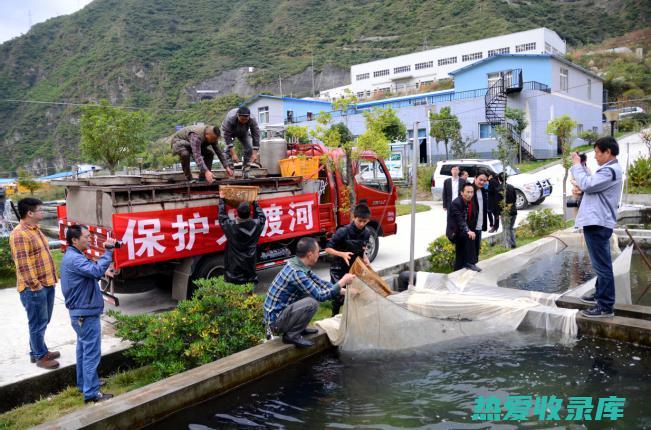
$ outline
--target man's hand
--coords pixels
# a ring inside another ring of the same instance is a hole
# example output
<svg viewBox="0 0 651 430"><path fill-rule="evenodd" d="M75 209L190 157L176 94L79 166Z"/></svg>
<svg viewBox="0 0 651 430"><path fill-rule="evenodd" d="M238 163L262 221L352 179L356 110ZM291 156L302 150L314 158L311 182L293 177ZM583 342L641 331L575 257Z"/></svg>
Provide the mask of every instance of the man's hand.
<svg viewBox="0 0 651 430"><path fill-rule="evenodd" d="M346 265L350 265L350 260L353 256L354 254L351 252L340 252L338 256L345 260Z"/></svg>
<svg viewBox="0 0 651 430"><path fill-rule="evenodd" d="M110 267L106 270L105 275L107 277L113 278L115 275L115 270L111 267Z"/></svg>
<svg viewBox="0 0 651 430"><path fill-rule="evenodd" d="M350 284L356 277L356 275L348 273L344 275L339 281L340 286L345 286Z"/></svg>
<svg viewBox="0 0 651 430"><path fill-rule="evenodd" d="M232 168L228 167L225 168L225 169L227 173L227 174L229 177L233 177L234 176L234 172Z"/></svg>
<svg viewBox="0 0 651 430"><path fill-rule="evenodd" d="M366 256L366 252L365 254L364 252L363 261L367 266L370 266L371 263L367 255Z"/></svg>
<svg viewBox="0 0 651 430"><path fill-rule="evenodd" d="M347 292L346 288L341 287L339 292L341 296L347 295L346 294L346 290Z"/></svg>
<svg viewBox="0 0 651 430"><path fill-rule="evenodd" d="M213 173L209 170L208 169L205 173L205 177L208 184L212 184L214 182L214 178Z"/></svg>
<svg viewBox="0 0 651 430"><path fill-rule="evenodd" d="M107 239L103 244L104 248L107 249L112 249L115 247L116 241L114 238L107 238Z"/></svg>
<svg viewBox="0 0 651 430"><path fill-rule="evenodd" d="M258 152L257 150L253 150L250 163L254 163L257 162L258 156Z"/></svg>
<svg viewBox="0 0 651 430"><path fill-rule="evenodd" d="M580 162L580 157L578 153L579 152L573 152L571 156L572 156L572 161L573 165L579 165L581 161Z"/></svg>
<svg viewBox="0 0 651 430"><path fill-rule="evenodd" d="M475 240L476 236L475 232L471 231L468 231L468 236L471 240Z"/></svg>
<svg viewBox="0 0 651 430"><path fill-rule="evenodd" d="M224 199L225 195L223 190L220 187L219 193L219 197L222 199Z"/></svg>
<svg viewBox="0 0 651 430"><path fill-rule="evenodd" d="M238 163L239 161L239 159L236 153L235 152L234 147L230 152L232 161L235 163Z"/></svg>

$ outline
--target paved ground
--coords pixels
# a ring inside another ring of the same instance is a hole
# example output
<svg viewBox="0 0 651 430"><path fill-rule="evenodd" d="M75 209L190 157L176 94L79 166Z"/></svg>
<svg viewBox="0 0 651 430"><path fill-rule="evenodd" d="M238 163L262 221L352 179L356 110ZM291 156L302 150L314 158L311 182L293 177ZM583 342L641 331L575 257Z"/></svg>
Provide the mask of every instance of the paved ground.
<svg viewBox="0 0 651 430"><path fill-rule="evenodd" d="M0 325L3 329L0 335L0 364L0 386L42 373L48 372L30 364L28 354L28 337L26 316L15 289L0 290ZM46 333L46 342L51 350L58 350L62 352L61 365L75 363L75 335L58 288L53 318ZM380 248L379 253L373 265L377 270L405 262L409 260L410 225L410 215L398 217L398 234L390 237L380 238ZM446 219L440 202L422 202L431 206L432 210L416 214L415 258L427 255L427 245L435 238L444 234ZM145 293L121 295L121 311L127 313L150 312L172 307L176 304L169 296L168 292L153 290ZM563 168L559 165L554 165L536 174L551 178L554 186L553 194L542 204L533 208L550 208L556 212L561 212ZM626 160L626 142L631 144L631 160L646 152L644 144L635 135L621 140L620 162L625 166ZM104 316L102 348L105 353L121 345L120 340L114 337L114 330L108 319ZM260 276L262 285L268 285L279 269L263 271ZM328 265L321 261L316 268L317 274L328 279ZM519 212L516 225L520 223L532 208ZM593 155L588 154L588 165L594 170L596 166Z"/></svg>

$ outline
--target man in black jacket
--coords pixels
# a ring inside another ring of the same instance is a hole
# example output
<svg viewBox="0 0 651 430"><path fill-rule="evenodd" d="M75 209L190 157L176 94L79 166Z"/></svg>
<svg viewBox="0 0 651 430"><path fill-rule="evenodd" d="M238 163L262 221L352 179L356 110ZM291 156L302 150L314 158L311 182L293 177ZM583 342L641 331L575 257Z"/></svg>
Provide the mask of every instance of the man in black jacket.
<svg viewBox="0 0 651 430"><path fill-rule="evenodd" d="M459 167L454 165L451 169L452 178L447 178L444 182L443 186L442 199L443 209L447 211L450 206L451 202L458 197L465 182L459 176Z"/></svg>
<svg viewBox="0 0 651 430"><path fill-rule="evenodd" d="M498 194L497 194L499 201L495 202L495 206L498 208L502 218L502 222L504 233L511 248L516 248L515 221L517 216L516 197L517 199L515 188L510 184L506 183L504 173L500 173L497 178L499 183ZM504 188L506 188L506 210L502 210L501 203L504 197Z"/></svg>
<svg viewBox="0 0 651 430"><path fill-rule="evenodd" d="M225 257L225 271L224 280L235 284L258 283L256 270L257 252L257 244L266 221L266 216L256 200L252 203L255 213L254 219L251 219L251 208L248 202L243 202L238 206L236 219L231 219L226 212L224 201L224 193L220 189L219 212L219 222L227 239Z"/></svg>
<svg viewBox="0 0 651 430"><path fill-rule="evenodd" d="M476 234L471 227L472 217L475 213L472 204L474 192L474 188L472 184L467 183L462 186L459 197L453 200L447 212L447 218L446 235L451 242L455 244L455 258L454 271L466 268L470 270L481 271L475 264L475 246Z"/></svg>
<svg viewBox="0 0 651 430"><path fill-rule="evenodd" d="M230 110L227 114L221 126L222 132L226 145L226 152L230 157L231 161L238 162L238 159L234 149L234 139L237 138L240 142L242 146L243 163L242 166L243 178L249 178L254 176L250 174L250 164L257 161L260 144L260 130L256 119L251 116L249 108L245 106Z"/></svg>
<svg viewBox="0 0 651 430"><path fill-rule="evenodd" d="M487 175L483 172L478 172L473 184L475 189L472 202L473 210L473 220L469 224L476 234L475 247L475 260L473 263L477 262L479 257L482 231L487 231L488 221L488 215L487 217L489 201L488 193L484 186L487 182Z"/></svg>

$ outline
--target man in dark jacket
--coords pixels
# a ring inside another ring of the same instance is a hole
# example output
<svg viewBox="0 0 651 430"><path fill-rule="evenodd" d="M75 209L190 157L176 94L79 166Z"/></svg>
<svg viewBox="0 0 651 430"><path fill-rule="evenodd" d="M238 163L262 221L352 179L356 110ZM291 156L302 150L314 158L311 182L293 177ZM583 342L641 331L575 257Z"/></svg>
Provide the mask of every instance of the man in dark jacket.
<svg viewBox="0 0 651 430"><path fill-rule="evenodd" d="M368 265L371 264L365 252L370 236L370 232L367 227L367 225L371 218L371 212L367 205L363 204L359 204L354 208L353 215L353 221L349 224L337 230L333 236L327 241L325 252L334 257L330 270L331 279L331 283L336 283L348 272L357 258L362 258L363 262ZM333 316L337 315L343 303L343 296L333 298L332 304Z"/></svg>
<svg viewBox="0 0 651 430"><path fill-rule="evenodd" d="M516 199L517 197L515 188L510 184L506 183L504 173L500 173L498 176L498 190L497 197L498 201L495 202L495 206L498 210L498 215L502 215L502 221L504 233L511 248L516 248L515 223L517 215ZM504 192L506 192L506 210L503 210L501 205L504 197Z"/></svg>
<svg viewBox="0 0 651 430"><path fill-rule="evenodd" d="M468 221L472 221L472 217L475 213L472 205L474 193L474 186L468 183L463 185L460 192L460 196L453 200L447 212L447 218L446 235L451 242L455 244L455 258L454 271L464 268L476 271L482 271L475 264L475 246L476 234L470 226Z"/></svg>
<svg viewBox="0 0 651 430"><path fill-rule="evenodd" d="M110 238L104 242L105 253L97 263L86 257L85 252L90 247L90 233L87 228L79 225L69 226L66 232L66 238L68 246L61 264L61 279L62 291L71 319L71 324L77 335L76 362L76 378L78 390L83 392L85 403L109 400L113 395L100 392L100 380L97 370L101 357L101 331L100 316L103 311L104 303L98 281L105 273L111 264L115 240Z"/></svg>
<svg viewBox="0 0 651 430"><path fill-rule="evenodd" d="M500 222L499 217L501 212L501 208L499 205L499 198L498 194L500 191L500 184L498 180L496 175L490 175L488 181L488 212L488 216L490 228L489 232L492 233L499 229Z"/></svg>
<svg viewBox="0 0 651 430"><path fill-rule="evenodd" d="M190 168L191 154L200 170L199 180L205 179L208 183L212 183L214 179L211 169L214 155L217 155L226 171L229 176L233 175L232 167L228 165L227 160L217 143L220 135L220 128L209 125L196 125L185 127L175 133L172 137L171 142L173 154L180 157L181 165L188 182L193 180Z"/></svg>
<svg viewBox="0 0 651 430"><path fill-rule="evenodd" d="M255 211L254 219L251 219L251 208L248 202L243 202L238 206L236 219L231 219L226 212L224 201L224 193L220 189L219 212L219 222L227 239L225 257L225 280L235 284L258 283L256 270L257 252L257 244L266 221L266 216L256 200L252 203Z"/></svg>
<svg viewBox="0 0 651 430"><path fill-rule="evenodd" d="M474 264L478 261L480 250L482 231L487 231L488 221L488 208L489 202L488 193L484 186L487 182L487 175L483 172L478 172L473 184L475 189L472 202L473 210L473 220L469 223L470 227L474 230L476 235L475 244L475 259Z"/></svg>
<svg viewBox="0 0 651 430"><path fill-rule="evenodd" d="M222 131L226 145L226 151L233 161L237 163L238 159L233 147L234 139L237 137L242 145L243 154L243 177L246 178L252 177L249 171L251 162L256 162L260 145L260 131L256 119L251 117L249 108L242 106L228 112L221 125Z"/></svg>
<svg viewBox="0 0 651 430"><path fill-rule="evenodd" d="M452 201L458 197L465 182L459 176L459 167L454 165L451 169L452 178L447 178L444 182L443 186L442 199L443 209L447 211Z"/></svg>

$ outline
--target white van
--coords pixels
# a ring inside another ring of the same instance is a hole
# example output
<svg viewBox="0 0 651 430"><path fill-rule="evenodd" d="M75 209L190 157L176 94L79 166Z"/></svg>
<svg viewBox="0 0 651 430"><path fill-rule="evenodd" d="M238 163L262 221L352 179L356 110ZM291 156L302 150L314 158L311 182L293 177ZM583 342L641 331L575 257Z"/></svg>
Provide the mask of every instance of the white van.
<svg viewBox="0 0 651 430"><path fill-rule="evenodd" d="M436 168L431 181L431 190L434 200L440 200L442 195L443 184L445 180L451 176L451 168L458 165L461 171L467 171L469 175L468 181L473 182L478 170L482 171L495 175L500 173L504 170L501 161L488 159L460 159L458 160L449 160L437 162ZM516 190L516 206L518 210L525 209L529 204L534 205L538 205L542 203L547 196L551 195L553 188L549 178L538 178L530 174L523 174L511 166L507 164L506 169L508 183L514 186Z"/></svg>

